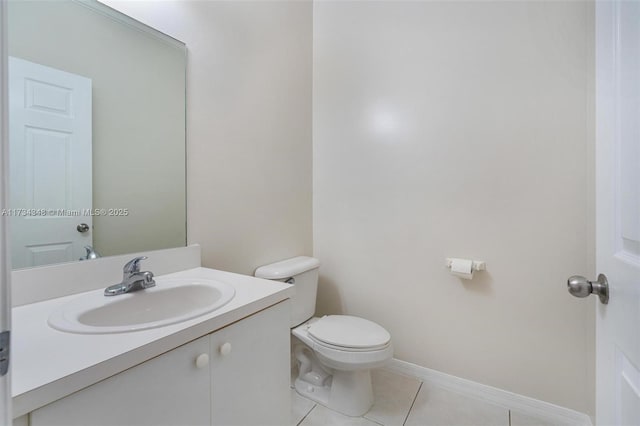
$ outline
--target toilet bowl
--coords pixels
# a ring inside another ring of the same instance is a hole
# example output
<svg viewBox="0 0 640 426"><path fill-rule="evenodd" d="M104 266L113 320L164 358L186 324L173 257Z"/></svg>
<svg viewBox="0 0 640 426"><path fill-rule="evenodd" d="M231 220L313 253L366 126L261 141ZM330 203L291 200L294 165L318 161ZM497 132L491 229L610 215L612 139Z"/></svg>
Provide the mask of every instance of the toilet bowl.
<svg viewBox="0 0 640 426"><path fill-rule="evenodd" d="M382 326L363 318L345 315L332 315L321 317L312 317L315 306L319 261L313 258L301 256L258 268L255 273L255 277L285 281L295 285L296 293L292 298L292 316L291 321L293 340L293 354L298 365L298 373L294 383L295 390L302 395L334 410L350 416L361 416L369 410L374 403L371 381L370 369L380 367L393 357L393 348L390 334Z"/></svg>
<svg viewBox="0 0 640 426"><path fill-rule="evenodd" d="M301 355L299 349L295 354L299 364L299 372L294 384L296 390L302 395L337 411L350 416L361 416L370 409L374 401L371 382L370 369L382 366L394 355L389 333L385 329L370 321L358 317L338 315L333 315L320 318L314 318L291 330L292 334L314 352ZM315 358L317 364L312 363L305 369L302 356Z"/></svg>

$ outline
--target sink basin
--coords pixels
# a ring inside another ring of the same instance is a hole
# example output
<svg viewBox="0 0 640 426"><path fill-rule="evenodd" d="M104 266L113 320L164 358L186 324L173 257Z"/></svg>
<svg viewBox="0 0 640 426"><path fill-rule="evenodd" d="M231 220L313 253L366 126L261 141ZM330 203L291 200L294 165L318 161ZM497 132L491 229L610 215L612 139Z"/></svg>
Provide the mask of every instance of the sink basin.
<svg viewBox="0 0 640 426"><path fill-rule="evenodd" d="M104 296L102 290L96 291L80 296L61 306L49 316L48 323L51 327L61 331L84 334L101 334L129 332L160 327L185 321L212 312L228 303L235 295L235 289L226 283L205 279L156 279L157 286L148 289L111 297Z"/></svg>

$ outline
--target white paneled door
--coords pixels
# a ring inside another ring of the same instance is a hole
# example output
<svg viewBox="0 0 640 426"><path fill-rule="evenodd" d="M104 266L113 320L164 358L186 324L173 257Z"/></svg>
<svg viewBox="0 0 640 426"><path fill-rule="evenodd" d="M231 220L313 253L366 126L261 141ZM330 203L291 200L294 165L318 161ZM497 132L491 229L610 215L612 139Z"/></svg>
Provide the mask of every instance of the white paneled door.
<svg viewBox="0 0 640 426"><path fill-rule="evenodd" d="M596 173L596 264L598 272L607 275L610 291L610 301L606 304L597 303L596 360L596 424L601 425L640 425L640 1L596 2L596 108L597 112Z"/></svg>
<svg viewBox="0 0 640 426"><path fill-rule="evenodd" d="M91 79L17 58L9 57L9 72L10 210L12 261L14 269L77 260L85 253L83 246L92 244L92 219L88 211L92 205L92 112Z"/></svg>

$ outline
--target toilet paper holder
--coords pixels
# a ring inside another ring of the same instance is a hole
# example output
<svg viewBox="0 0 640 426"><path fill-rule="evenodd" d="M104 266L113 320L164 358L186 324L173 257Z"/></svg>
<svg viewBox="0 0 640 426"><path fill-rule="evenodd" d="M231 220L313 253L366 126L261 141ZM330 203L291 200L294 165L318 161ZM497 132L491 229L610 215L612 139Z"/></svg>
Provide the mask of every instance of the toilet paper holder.
<svg viewBox="0 0 640 426"><path fill-rule="evenodd" d="M482 271L486 270L486 263L483 261L476 260L472 260L472 271L476 272L477 271ZM451 266L454 260L459 260L455 258L446 258L446 264L445 264L448 269L451 269ZM467 260L465 259L460 259L463 260Z"/></svg>

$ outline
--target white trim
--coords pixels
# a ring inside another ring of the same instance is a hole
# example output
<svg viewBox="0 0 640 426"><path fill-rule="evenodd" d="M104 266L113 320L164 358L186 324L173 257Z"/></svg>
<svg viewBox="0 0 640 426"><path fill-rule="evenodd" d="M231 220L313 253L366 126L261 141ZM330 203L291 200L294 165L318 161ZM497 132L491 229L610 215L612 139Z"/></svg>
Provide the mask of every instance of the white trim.
<svg viewBox="0 0 640 426"><path fill-rule="evenodd" d="M97 0L71 0L78 4L86 7L106 17L130 27L160 40L172 46L177 47L186 51L186 44L183 42L141 22L124 14Z"/></svg>
<svg viewBox="0 0 640 426"><path fill-rule="evenodd" d="M417 378L425 382L477 399L531 416L545 420L552 424L592 426L591 418L586 414L522 395L454 376L394 358L384 368L390 371Z"/></svg>
<svg viewBox="0 0 640 426"><path fill-rule="evenodd" d="M8 122L8 71L7 20L7 0L0 0L0 209L6 208L8 204L8 167L9 163ZM9 228L7 216L0 215L0 331L11 330L11 267L8 230ZM0 377L0 424L11 424L12 416L11 381L11 362L8 375ZM9 349L9 355L13 352Z"/></svg>

